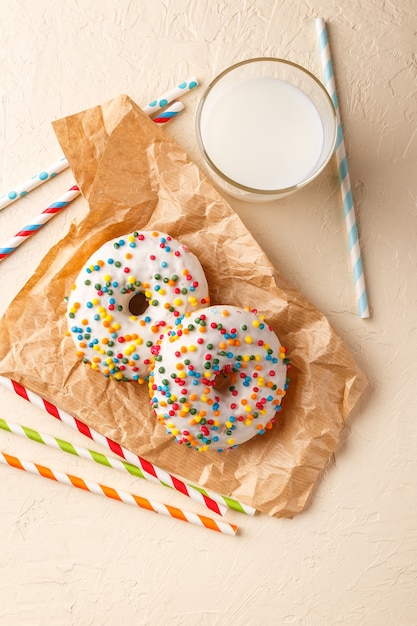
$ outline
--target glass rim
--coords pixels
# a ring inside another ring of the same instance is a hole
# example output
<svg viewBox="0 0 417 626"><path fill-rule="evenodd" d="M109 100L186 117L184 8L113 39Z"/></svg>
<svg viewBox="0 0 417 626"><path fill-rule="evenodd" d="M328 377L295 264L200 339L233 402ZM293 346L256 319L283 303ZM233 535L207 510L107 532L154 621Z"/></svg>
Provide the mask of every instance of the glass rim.
<svg viewBox="0 0 417 626"><path fill-rule="evenodd" d="M227 68L217 75L210 83L204 92L197 107L196 118L196 132L197 142L203 156L206 161L214 171L223 181L236 188L249 193L263 195L287 195L303 187L317 177L325 168L329 162L335 148L337 137L337 120L336 111L332 99L324 85L313 73L301 66L291 61L277 57L255 57L238 62ZM316 83L328 102L333 113L334 125L334 136L333 141L328 153L321 166L311 174L300 182L294 185L288 187L275 189L260 189L248 186L238 182L228 176L217 167L208 154L205 148L201 133L201 123L200 125L202 111L207 98L215 86L227 75L239 67L249 64L261 62L274 62L290 66L304 73Z"/></svg>

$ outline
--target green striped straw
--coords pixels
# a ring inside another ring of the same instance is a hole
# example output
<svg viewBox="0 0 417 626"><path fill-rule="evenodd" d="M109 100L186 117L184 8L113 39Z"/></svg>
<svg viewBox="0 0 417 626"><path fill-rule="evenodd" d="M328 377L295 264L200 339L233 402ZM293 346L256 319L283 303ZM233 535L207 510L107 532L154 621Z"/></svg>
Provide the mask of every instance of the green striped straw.
<svg viewBox="0 0 417 626"><path fill-rule="evenodd" d="M139 467L128 462L113 458L99 452L76 445L62 439L40 432L28 427L0 418L0 429L48 446L55 449L59 449L70 454L93 461L96 463L121 471L126 471L132 475L146 480L147 478ZM226 496L222 496L223 505L233 510L251 515L255 514L255 509ZM200 487L193 485L189 485L204 496L209 495L207 491ZM166 483L165 486L171 486Z"/></svg>
<svg viewBox="0 0 417 626"><path fill-rule="evenodd" d="M61 439L53 437L47 434L39 432L31 428L12 422L0 418L0 429L48 446L52 448L59 449L63 451L79 457L88 459L102 465L110 467L117 470L126 471L131 474L140 478L144 479L145 477L142 471L137 467L127 462L112 458L93 450L82 447Z"/></svg>

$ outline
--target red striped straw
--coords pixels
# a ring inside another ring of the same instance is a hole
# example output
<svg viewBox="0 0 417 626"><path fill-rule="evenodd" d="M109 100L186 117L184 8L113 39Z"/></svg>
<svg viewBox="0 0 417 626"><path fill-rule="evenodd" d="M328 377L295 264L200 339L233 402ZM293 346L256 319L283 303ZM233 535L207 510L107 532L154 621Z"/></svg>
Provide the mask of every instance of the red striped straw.
<svg viewBox="0 0 417 626"><path fill-rule="evenodd" d="M163 125L168 122L174 117L182 110L183 110L184 106L180 101L175 101L171 106L160 113L155 117L153 119L154 122L160 125Z"/></svg>
<svg viewBox="0 0 417 626"><path fill-rule="evenodd" d="M131 452L113 440L102 435L82 422L41 397L17 382L0 375L0 385L4 386L27 401L37 406L49 414L117 455L142 470L143 478L149 481L170 487L181 493L202 504L210 510L223 516L227 508L251 515L255 514L255 509L232 498L220 495L185 482L142 457Z"/></svg>
<svg viewBox="0 0 417 626"><path fill-rule="evenodd" d="M3 245L0 249L0 261L2 261L12 253L31 236L40 230L40 228L69 205L80 194L80 190L77 185L73 185L68 191L35 218L32 223L27 225L23 228L12 238Z"/></svg>
<svg viewBox="0 0 417 626"><path fill-rule="evenodd" d="M8 454L0 452L0 464L5 465L64 484L68 485L115 500L129 504L196 525L226 534L234 536L237 530L237 526L223 521L218 521L211 518L194 513L187 512L181 509L152 500L91 481L88 481L76 476L59 471L54 470L48 467L24 460Z"/></svg>

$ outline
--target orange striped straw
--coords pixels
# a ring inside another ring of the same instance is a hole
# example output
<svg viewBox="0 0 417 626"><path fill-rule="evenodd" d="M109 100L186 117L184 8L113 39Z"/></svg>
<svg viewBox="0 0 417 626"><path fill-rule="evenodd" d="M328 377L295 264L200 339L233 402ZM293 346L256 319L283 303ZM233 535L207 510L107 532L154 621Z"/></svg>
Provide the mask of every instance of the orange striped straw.
<svg viewBox="0 0 417 626"><path fill-rule="evenodd" d="M218 521L211 518L194 513L187 512L181 509L152 500L91 481L87 481L79 477L49 468L35 463L20 459L14 456L0 452L0 464L6 465L18 469L71 486L115 500L129 504L167 516L229 535L234 536L237 531L237 526L223 521Z"/></svg>

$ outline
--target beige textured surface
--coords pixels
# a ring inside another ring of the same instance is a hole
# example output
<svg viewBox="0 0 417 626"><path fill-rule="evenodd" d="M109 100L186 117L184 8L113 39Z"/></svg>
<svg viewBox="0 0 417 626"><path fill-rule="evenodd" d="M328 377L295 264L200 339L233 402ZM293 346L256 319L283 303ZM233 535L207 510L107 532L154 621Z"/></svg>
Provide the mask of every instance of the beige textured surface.
<svg viewBox="0 0 417 626"><path fill-rule="evenodd" d="M233 625L284 624L317 625L414 626L417 618L416 442L415 355L417 305L415 139L417 111L416 44L417 19L413 2L291 2L180 0L176 2L57 2L25 2L3 5L0 20L1 49L0 187L3 192L57 159L60 153L50 122L125 92L141 105L171 84L194 74L204 87L217 72L236 61L253 56L284 56L321 75L312 19L322 15L328 22L372 315L369 321L357 317L339 190L333 162L314 184L296 195L260 208L229 200L271 259L329 319L371 381L371 390L355 410L344 439L305 512L291 520L277 520L260 515L250 519L230 512L228 519L240 525L240 536L228 538L0 467L1 522L0 547L0 586L1 624L10 625ZM0 432L0 450L186 508L180 495L111 471ZM24 284L49 247L61 238L83 207L80 199L0 265L1 313ZM66 172L0 213L2 243L70 186L71 173ZM83 438L1 388L1 416L83 445ZM194 116L202 87L186 96L186 111L167 129L200 165L194 131ZM186 500L187 509L201 511Z"/></svg>

